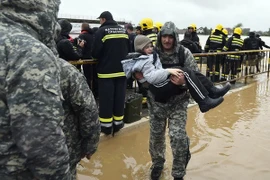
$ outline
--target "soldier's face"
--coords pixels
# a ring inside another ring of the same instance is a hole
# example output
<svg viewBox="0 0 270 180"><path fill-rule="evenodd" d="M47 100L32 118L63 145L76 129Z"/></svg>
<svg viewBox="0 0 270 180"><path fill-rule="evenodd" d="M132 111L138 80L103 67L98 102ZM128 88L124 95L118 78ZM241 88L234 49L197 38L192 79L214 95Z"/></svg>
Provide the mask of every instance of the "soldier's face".
<svg viewBox="0 0 270 180"><path fill-rule="evenodd" d="M161 38L161 42L164 50L172 50L174 47L174 37L171 35L163 35Z"/></svg>

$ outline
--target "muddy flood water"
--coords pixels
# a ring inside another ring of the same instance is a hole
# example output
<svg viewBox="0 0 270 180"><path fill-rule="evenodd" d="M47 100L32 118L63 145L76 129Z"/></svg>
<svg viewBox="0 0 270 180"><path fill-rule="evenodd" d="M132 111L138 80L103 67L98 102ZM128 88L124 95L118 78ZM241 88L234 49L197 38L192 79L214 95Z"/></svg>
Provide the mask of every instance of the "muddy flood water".
<svg viewBox="0 0 270 180"><path fill-rule="evenodd" d="M265 74L256 77L257 81L242 88L235 90L227 95L223 103L218 107L204 114L200 112L197 106L189 108L188 115L187 131L191 141L190 145L192 157L188 165L187 172L185 180L270 180L270 91L270 83ZM98 151L90 161L82 160L78 168L78 179L81 180L149 180L149 169L151 165L151 160L148 151L149 126L146 122L144 125L101 142ZM166 153L167 159L164 171L160 180L171 180L171 171L172 159L171 150L169 144L169 139L167 136L167 149Z"/></svg>

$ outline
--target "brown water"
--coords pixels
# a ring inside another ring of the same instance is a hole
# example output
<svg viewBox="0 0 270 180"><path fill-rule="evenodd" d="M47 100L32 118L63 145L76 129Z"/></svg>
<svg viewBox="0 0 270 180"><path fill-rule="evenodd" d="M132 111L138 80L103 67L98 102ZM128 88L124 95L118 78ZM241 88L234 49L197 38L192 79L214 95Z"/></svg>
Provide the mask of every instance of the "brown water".
<svg viewBox="0 0 270 180"><path fill-rule="evenodd" d="M185 180L266 180L270 180L270 98L269 85L270 81L266 79L266 75L262 75L257 78L258 81L241 90L227 95L222 105L204 114L200 113L197 106L193 107L188 110L188 116L187 131L191 141L191 147L192 157L188 166ZM123 180L127 179L136 180L145 180L149 179L149 169L151 165L151 159L148 150L149 127L147 122L144 126L138 128L104 141L100 143L98 151L90 161L82 160L78 170L78 180ZM170 174L171 170L172 158L169 142L169 138L167 138L167 150L166 154L167 158L165 169L161 179L164 180L171 180L172 178Z"/></svg>

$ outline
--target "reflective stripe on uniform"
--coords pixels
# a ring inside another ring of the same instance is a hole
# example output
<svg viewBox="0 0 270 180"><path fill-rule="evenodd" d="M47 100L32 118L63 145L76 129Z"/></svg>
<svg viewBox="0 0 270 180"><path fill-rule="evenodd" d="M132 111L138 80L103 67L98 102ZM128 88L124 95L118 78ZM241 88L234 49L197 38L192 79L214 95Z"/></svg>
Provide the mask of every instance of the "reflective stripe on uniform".
<svg viewBox="0 0 270 180"><path fill-rule="evenodd" d="M129 39L127 34L107 34L109 35L105 35L102 39L102 42L104 42L109 39L124 38Z"/></svg>
<svg viewBox="0 0 270 180"><path fill-rule="evenodd" d="M153 45L155 46L156 44L157 39L157 35L153 33L146 36L151 39Z"/></svg>
<svg viewBox="0 0 270 180"><path fill-rule="evenodd" d="M240 60L240 56L238 55L227 55L228 60L229 59L236 60Z"/></svg>
<svg viewBox="0 0 270 180"><path fill-rule="evenodd" d="M101 121L100 125L103 127L109 128L112 127L112 122L108 123L102 123Z"/></svg>
<svg viewBox="0 0 270 180"><path fill-rule="evenodd" d="M124 116L113 116L113 120L118 121L122 121L124 118Z"/></svg>
<svg viewBox="0 0 270 180"><path fill-rule="evenodd" d="M110 78L121 77L125 76L125 73L123 72L120 72L116 73L102 74L98 73L98 78Z"/></svg>
<svg viewBox="0 0 270 180"><path fill-rule="evenodd" d="M227 51L228 49L225 45L223 48L224 51Z"/></svg>
<svg viewBox="0 0 270 180"><path fill-rule="evenodd" d="M105 123L109 123L113 121L113 120L112 116L111 118L103 118L99 117L100 122Z"/></svg>
<svg viewBox="0 0 270 180"><path fill-rule="evenodd" d="M216 36L218 35L210 35L210 36L209 40L210 38L210 43L213 43L222 44L223 40L222 38L224 37L222 35Z"/></svg>
<svg viewBox="0 0 270 180"><path fill-rule="evenodd" d="M119 125L123 124L123 121L113 121L113 122L115 125Z"/></svg>

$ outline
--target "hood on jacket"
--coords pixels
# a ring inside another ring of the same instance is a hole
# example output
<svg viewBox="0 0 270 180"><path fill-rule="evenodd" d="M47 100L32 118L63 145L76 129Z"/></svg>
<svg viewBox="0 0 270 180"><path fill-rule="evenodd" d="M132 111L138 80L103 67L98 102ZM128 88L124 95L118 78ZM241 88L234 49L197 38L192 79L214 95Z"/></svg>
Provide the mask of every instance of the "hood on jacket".
<svg viewBox="0 0 270 180"><path fill-rule="evenodd" d="M65 19L62 19L58 21L59 24L61 28L61 34L60 32L61 35L68 36L70 32L72 29L72 25L69 21Z"/></svg>
<svg viewBox="0 0 270 180"><path fill-rule="evenodd" d="M40 41L44 43L44 44L55 52L56 51L55 46L55 40L57 36L56 32L59 27L57 21L57 17L59 9L60 1L61 0L12 0L14 1L9 0L0 0L1 7L0 10L0 18L2 22L13 25L19 28L22 28L25 32L30 34Z"/></svg>
<svg viewBox="0 0 270 180"><path fill-rule="evenodd" d="M156 46L158 49L162 49L161 36L166 35L171 35L173 36L175 41L174 42L174 46L177 47L177 43L179 42L179 39L176 26L175 25L173 22L169 21L170 22L166 22L162 27L159 33L158 34Z"/></svg>
<svg viewBox="0 0 270 180"><path fill-rule="evenodd" d="M146 55L141 55L143 54L136 52L132 52L134 53L129 53L126 57L126 59L121 61L123 68L124 71L127 78L128 78L132 77L133 71L135 69L133 69L138 60L145 60L149 57Z"/></svg>

